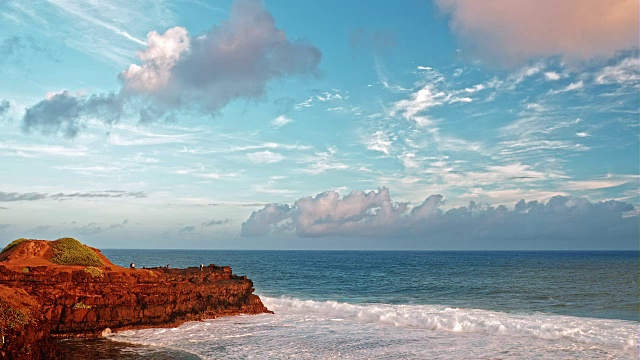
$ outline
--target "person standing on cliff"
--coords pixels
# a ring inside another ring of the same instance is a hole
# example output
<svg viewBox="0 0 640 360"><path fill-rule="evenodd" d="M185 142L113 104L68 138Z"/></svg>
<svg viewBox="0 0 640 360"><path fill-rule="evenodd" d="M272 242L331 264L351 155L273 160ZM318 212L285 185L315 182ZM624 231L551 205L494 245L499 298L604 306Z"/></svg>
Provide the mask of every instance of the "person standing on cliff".
<svg viewBox="0 0 640 360"><path fill-rule="evenodd" d="M203 264L200 264L200 270L202 273L204 266Z"/></svg>
<svg viewBox="0 0 640 360"><path fill-rule="evenodd" d="M130 268L133 269L135 268L135 263L131 262L133 263L130 263Z"/></svg>

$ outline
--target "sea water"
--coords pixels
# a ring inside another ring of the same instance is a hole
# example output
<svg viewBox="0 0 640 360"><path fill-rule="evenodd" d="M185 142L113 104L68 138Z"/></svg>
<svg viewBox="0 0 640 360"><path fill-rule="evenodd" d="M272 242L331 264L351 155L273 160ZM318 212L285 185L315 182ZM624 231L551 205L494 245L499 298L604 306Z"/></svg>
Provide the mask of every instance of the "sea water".
<svg viewBox="0 0 640 360"><path fill-rule="evenodd" d="M102 252L115 263L125 266L131 262L144 266L190 267L202 264L231 265L235 274L247 276L254 281L256 292L273 314L227 317L200 322L190 322L174 329L150 329L120 332L102 340L64 342L70 358L121 359L480 359L638 359L638 252L463 252L379 251L264 251L108 250Z"/></svg>

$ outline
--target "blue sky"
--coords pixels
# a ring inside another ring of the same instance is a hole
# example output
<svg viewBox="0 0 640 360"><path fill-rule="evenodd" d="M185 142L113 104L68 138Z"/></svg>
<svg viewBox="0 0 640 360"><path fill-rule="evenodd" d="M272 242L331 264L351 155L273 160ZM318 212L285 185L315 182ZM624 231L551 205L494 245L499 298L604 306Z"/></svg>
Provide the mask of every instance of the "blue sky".
<svg viewBox="0 0 640 360"><path fill-rule="evenodd" d="M639 133L638 3L634 1L569 1L475 2L414 0L357 2L229 1L92 1L56 0L28 2L0 0L0 241L8 242L18 237L42 238L75 237L102 248L181 248L548 249L637 248Z"/></svg>

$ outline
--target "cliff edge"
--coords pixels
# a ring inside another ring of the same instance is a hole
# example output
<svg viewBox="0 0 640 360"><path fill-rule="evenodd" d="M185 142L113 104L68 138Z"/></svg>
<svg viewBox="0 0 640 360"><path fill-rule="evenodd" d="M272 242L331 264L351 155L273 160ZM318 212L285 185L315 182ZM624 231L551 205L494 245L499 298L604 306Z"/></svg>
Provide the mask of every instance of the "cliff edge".
<svg viewBox="0 0 640 360"><path fill-rule="evenodd" d="M203 268L171 269L161 268L139 269L124 268L113 264L98 250L84 245L71 237L54 241L19 239L6 246L0 255L0 359L53 359L61 356L52 338L79 337L98 337L105 333L128 329L177 326L187 321L208 319L226 315L270 313L254 293L252 280L232 274L231 268L210 265Z"/></svg>

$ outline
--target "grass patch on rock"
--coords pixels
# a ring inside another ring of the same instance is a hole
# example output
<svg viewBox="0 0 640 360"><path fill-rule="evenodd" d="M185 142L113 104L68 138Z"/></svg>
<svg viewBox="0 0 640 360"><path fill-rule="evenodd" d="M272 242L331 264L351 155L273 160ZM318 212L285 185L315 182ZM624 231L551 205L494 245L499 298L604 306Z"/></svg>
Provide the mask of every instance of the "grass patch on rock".
<svg viewBox="0 0 640 360"><path fill-rule="evenodd" d="M84 310L91 309L91 306L89 305L87 305L82 302L79 302L75 304L73 308L76 309L82 309Z"/></svg>
<svg viewBox="0 0 640 360"><path fill-rule="evenodd" d="M55 256L51 260L51 262L62 265L69 265L96 266L104 266L103 262L95 252L85 245L73 238L62 238L55 241L51 244Z"/></svg>
<svg viewBox="0 0 640 360"><path fill-rule="evenodd" d="M103 278L104 276L104 274L102 270L93 266L88 266L84 268L83 271L89 274L94 278Z"/></svg>
<svg viewBox="0 0 640 360"><path fill-rule="evenodd" d="M21 330L27 325L31 323L32 321L29 311L25 309L26 310L17 309L8 302L0 298L0 330L3 334L6 329Z"/></svg>

